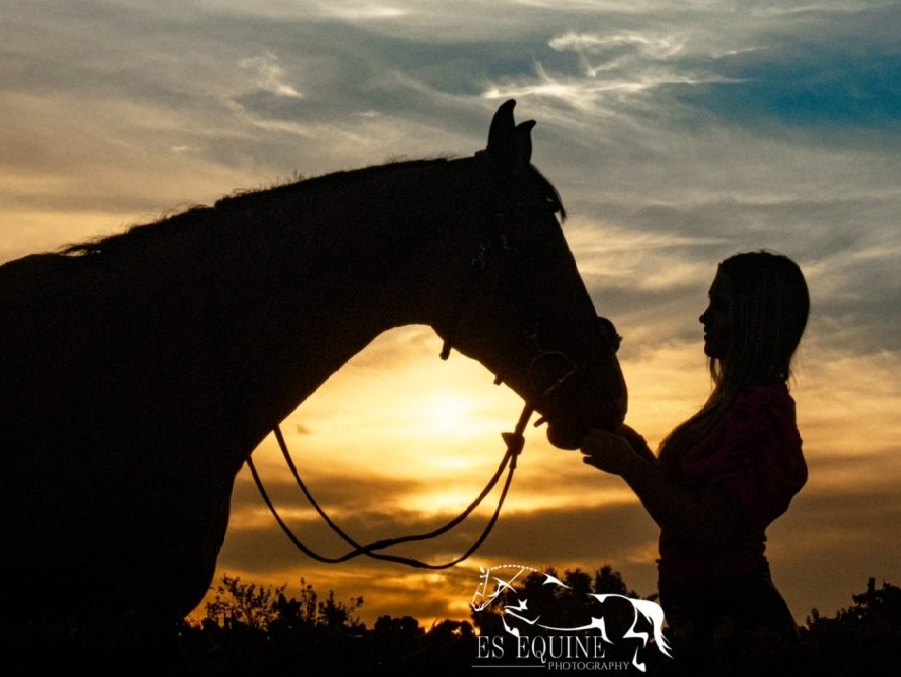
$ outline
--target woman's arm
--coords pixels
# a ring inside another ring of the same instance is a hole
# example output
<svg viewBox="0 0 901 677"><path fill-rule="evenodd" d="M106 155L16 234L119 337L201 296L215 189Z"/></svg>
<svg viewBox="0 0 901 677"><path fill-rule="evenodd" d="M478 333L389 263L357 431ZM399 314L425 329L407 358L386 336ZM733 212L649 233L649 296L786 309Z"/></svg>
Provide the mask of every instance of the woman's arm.
<svg viewBox="0 0 901 677"><path fill-rule="evenodd" d="M647 511L658 525L679 531L698 544L715 544L727 541L734 533L747 527L738 512L723 495L715 490L696 492L681 486L667 476L650 451L636 450L625 437L602 430L592 430L582 443L583 462L606 472L621 476L637 496ZM638 434L628 428L629 436Z"/></svg>

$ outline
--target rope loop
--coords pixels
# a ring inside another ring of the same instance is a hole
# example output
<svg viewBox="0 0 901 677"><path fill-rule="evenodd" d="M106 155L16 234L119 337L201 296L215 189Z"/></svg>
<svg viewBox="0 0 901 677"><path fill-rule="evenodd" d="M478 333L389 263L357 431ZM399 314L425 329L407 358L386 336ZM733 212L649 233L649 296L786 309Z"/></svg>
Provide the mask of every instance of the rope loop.
<svg viewBox="0 0 901 677"><path fill-rule="evenodd" d="M250 455L245 459L260 494L277 523L289 539L302 553L315 560L324 563L341 563L360 556L407 565L411 567L434 570L447 569L467 559L482 545L498 520L516 469L517 460L523 449L525 441L523 433L534 410L527 402L513 432L501 433L506 445L506 452L497 470L480 493L463 512L440 527L428 532L379 540L366 544L360 544L336 524L315 499L302 479L291 456L279 427L275 426L274 433L283 456L298 486L310 504L336 534L353 549L338 557L330 557L319 554L303 543L281 517L266 490ZM480 535L463 554L449 561L438 564L428 563L418 559L380 552L399 544L435 538L449 531L464 521L482 502L500 480L506 470L506 477L496 508Z"/></svg>

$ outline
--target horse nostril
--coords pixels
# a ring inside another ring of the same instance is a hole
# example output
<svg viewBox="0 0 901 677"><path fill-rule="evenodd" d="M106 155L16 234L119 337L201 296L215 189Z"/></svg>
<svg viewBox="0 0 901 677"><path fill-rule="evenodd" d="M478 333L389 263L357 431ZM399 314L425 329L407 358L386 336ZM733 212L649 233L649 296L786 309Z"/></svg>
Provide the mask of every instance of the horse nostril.
<svg viewBox="0 0 901 677"><path fill-rule="evenodd" d="M529 367L529 378L539 401L546 401L558 391L576 372L576 367L564 353L555 351L545 351L538 354L533 360Z"/></svg>

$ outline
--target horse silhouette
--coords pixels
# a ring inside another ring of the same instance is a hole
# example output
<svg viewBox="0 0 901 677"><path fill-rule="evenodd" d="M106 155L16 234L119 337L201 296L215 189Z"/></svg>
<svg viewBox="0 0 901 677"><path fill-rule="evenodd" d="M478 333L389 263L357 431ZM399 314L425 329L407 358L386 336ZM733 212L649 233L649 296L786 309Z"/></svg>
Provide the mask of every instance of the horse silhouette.
<svg viewBox="0 0 901 677"><path fill-rule="evenodd" d="M189 613L208 591L226 528L234 480L245 460L270 431L354 355L386 329L409 324L429 325L452 348L482 364L548 419L548 438L559 447L575 448L589 427L616 428L624 416L627 395L615 354L615 336L599 321L556 217L566 215L556 190L531 164L531 122L515 125L511 100L494 113L485 149L470 157L402 162L338 173L235 196L56 253L32 255L0 266L0 608L9 613L139 609L171 617Z"/></svg>

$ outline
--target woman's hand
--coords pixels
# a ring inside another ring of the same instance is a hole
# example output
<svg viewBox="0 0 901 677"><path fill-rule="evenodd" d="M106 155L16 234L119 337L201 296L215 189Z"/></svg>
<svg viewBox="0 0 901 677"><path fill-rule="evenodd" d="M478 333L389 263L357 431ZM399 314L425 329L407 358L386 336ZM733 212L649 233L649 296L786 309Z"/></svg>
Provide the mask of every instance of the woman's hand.
<svg viewBox="0 0 901 677"><path fill-rule="evenodd" d="M636 431L628 425L624 424L616 431L617 435L623 437L629 444L637 455L652 463L656 462L656 456L650 448L646 440Z"/></svg>
<svg viewBox="0 0 901 677"><path fill-rule="evenodd" d="M588 433L582 442L581 450L584 455L583 462L606 472L622 476L629 474L642 459L624 437L601 429L594 429Z"/></svg>

